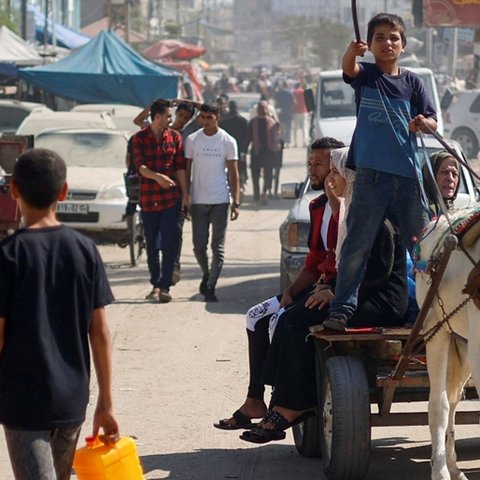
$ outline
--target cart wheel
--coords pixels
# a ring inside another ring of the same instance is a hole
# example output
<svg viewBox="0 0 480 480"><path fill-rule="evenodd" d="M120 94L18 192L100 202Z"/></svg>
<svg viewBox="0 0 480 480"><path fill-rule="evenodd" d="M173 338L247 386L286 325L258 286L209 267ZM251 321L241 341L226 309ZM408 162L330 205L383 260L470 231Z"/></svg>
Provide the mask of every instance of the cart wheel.
<svg viewBox="0 0 480 480"><path fill-rule="evenodd" d="M321 419L318 408L316 408L314 417L308 417L305 421L300 424L294 425L292 428L296 449L301 456L311 458L317 457L317 458L321 457L321 450L320 437L321 427L320 423Z"/></svg>
<svg viewBox="0 0 480 480"><path fill-rule="evenodd" d="M321 385L320 400L320 411L323 417L323 426L320 439L324 470L328 480L360 480L365 478L368 471L370 452L370 402L369 387L366 372L362 361L356 357L346 356L333 356L326 361Z"/></svg>
<svg viewBox="0 0 480 480"><path fill-rule="evenodd" d="M128 233L128 238L130 259L130 263L132 267L136 266L145 248L145 242L143 228L143 224L139 212L136 212L132 215L127 215L126 218Z"/></svg>

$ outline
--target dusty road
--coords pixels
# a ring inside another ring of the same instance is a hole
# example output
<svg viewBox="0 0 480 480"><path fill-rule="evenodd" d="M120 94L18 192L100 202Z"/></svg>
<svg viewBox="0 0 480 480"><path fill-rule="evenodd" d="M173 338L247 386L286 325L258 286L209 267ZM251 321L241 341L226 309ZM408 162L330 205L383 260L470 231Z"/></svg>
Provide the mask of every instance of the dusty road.
<svg viewBox="0 0 480 480"><path fill-rule="evenodd" d="M114 346L114 391L117 415L121 424L122 434L135 436L146 479L218 480L229 479L254 480L323 479L321 459L303 459L296 452L290 431L284 441L258 447L239 440L237 432L225 432L212 428L212 422L230 415L243 401L247 384L247 359L244 314L249 306L277 292L279 254L278 227L291 203L285 200L271 200L267 206L260 209L250 203L251 195L247 195L238 221L229 224L224 270L217 289L218 304L205 304L198 292L200 273L192 253L189 223L185 226L181 282L171 290L175 300L168 304L156 305L144 302L143 297L149 290L145 262L135 269L127 266L128 251L111 246L100 246L117 302L108 308ZM369 480L429 479L429 435L427 427L374 428ZM464 426L457 429L459 463L470 480L480 479L480 431L478 426ZM281 181L302 181L305 171L305 152L300 149L286 149ZM0 480L12 480L3 438L0 437ZM88 435L92 411L90 407L83 435ZM95 397L96 385L92 383L92 401Z"/></svg>

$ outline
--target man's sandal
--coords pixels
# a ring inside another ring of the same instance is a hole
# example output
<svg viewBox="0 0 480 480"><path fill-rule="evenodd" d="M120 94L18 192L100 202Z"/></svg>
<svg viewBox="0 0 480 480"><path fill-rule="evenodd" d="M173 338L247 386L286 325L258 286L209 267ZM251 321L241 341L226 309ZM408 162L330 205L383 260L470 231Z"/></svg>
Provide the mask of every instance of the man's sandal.
<svg viewBox="0 0 480 480"><path fill-rule="evenodd" d="M290 422L281 414L272 410L268 410L262 422L262 426L258 426L250 430L248 430L242 433L239 438L252 443L263 444L272 441L279 441L285 439L286 435L285 430L295 425L303 422L307 418L314 415L314 411L307 411L300 415L294 420ZM265 423L270 423L273 427L273 429L262 428Z"/></svg>
<svg viewBox="0 0 480 480"><path fill-rule="evenodd" d="M232 416L235 422L234 424L227 422L227 419L222 419L212 425L216 428L224 430L229 430L250 429L255 427L257 425L251 421L251 419L246 416L239 410L236 410Z"/></svg>

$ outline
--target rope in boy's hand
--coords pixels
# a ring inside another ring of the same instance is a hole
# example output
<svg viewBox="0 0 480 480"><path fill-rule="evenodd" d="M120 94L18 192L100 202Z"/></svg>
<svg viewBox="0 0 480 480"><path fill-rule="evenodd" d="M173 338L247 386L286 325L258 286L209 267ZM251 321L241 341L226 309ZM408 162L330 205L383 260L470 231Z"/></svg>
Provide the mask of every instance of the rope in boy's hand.
<svg viewBox="0 0 480 480"><path fill-rule="evenodd" d="M358 19L356 4L356 0L351 0L352 19L355 33L356 42L359 43L361 42L361 37ZM363 53L361 56L363 57Z"/></svg>

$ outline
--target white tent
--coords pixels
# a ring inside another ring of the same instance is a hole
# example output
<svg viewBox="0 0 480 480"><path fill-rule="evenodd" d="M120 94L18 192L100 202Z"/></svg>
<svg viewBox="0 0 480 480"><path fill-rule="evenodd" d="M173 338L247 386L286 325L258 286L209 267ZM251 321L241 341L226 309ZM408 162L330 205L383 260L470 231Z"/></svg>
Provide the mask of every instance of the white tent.
<svg viewBox="0 0 480 480"><path fill-rule="evenodd" d="M41 56L36 52L37 51L21 38L5 26L0 26L0 62L14 63L18 66L30 66L39 65L43 63Z"/></svg>

